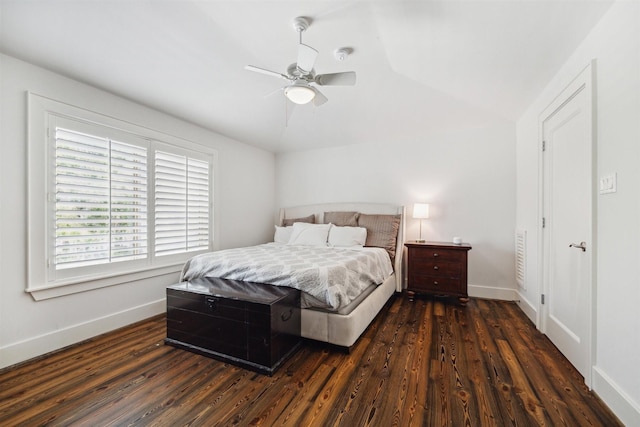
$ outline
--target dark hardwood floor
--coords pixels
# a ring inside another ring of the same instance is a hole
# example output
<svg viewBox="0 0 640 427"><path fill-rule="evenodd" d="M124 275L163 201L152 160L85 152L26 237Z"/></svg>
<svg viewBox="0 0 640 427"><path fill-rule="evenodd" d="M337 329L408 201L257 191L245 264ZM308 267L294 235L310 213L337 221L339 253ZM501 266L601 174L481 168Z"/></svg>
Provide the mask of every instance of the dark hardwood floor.
<svg viewBox="0 0 640 427"><path fill-rule="evenodd" d="M271 378L163 344L166 331L164 316L156 317L33 361L0 371L0 426L80 425L87 426L125 425L148 426L216 425L367 426L528 426L532 425L569 426L617 426L619 422L597 397L587 390L581 377L548 340L538 332L514 303L473 299L464 308L452 301L418 298L413 303L401 295L392 299L349 354L319 343L308 342Z"/></svg>

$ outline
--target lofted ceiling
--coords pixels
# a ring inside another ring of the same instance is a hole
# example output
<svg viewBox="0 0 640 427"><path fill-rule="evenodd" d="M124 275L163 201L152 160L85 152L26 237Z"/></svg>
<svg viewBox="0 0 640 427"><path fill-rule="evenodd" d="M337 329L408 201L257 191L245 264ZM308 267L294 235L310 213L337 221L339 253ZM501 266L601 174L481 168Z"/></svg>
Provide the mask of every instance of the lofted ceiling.
<svg viewBox="0 0 640 427"><path fill-rule="evenodd" d="M609 0L545 0L323 1L55 0L0 0L0 51L165 112L241 141L276 152L376 141L391 142L406 130L414 134L423 127L452 128L459 126L478 126L488 120L516 120L611 5ZM318 107L310 105L291 107L279 90L286 81L242 69L247 64L282 72L296 60L298 37L291 23L296 16L310 17L311 26L303 35L303 42L320 51L315 67L317 73L357 71L357 84L353 87L321 87L329 102ZM344 62L337 61L332 53L343 46L354 51Z"/></svg>

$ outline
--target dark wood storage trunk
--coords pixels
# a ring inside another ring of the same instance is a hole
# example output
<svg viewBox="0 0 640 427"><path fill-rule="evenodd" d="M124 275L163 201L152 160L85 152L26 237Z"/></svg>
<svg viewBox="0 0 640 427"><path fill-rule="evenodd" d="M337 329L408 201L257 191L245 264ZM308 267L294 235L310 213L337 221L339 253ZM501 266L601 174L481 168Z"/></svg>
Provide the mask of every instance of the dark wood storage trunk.
<svg viewBox="0 0 640 427"><path fill-rule="evenodd" d="M167 287L167 334L166 343L178 347L234 363L253 370L271 375L300 345L300 290L255 283L215 278L201 278Z"/></svg>

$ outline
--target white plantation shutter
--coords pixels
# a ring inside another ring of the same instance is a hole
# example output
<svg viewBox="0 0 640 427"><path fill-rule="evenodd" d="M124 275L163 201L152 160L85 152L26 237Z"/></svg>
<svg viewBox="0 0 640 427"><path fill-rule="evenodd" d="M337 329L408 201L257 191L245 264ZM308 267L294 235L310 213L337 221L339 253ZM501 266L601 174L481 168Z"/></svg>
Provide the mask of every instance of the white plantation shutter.
<svg viewBox="0 0 640 427"><path fill-rule="evenodd" d="M111 148L111 199L112 203L111 216L111 261L123 261L146 258L148 253L147 228L147 155L146 149L132 145L112 141Z"/></svg>
<svg viewBox="0 0 640 427"><path fill-rule="evenodd" d="M185 248L187 200L187 178L186 174L187 168L186 157L157 151L155 155L155 255L165 255L175 253Z"/></svg>
<svg viewBox="0 0 640 427"><path fill-rule="evenodd" d="M192 251L209 250L209 220L210 214L209 210L210 202L209 173L210 175L209 164L207 161L189 158L188 161L188 189L187 197L188 203L187 244L187 250Z"/></svg>
<svg viewBox="0 0 640 427"><path fill-rule="evenodd" d="M28 97L29 114L28 163L28 220L29 228L27 248L28 270L26 289L36 300L50 298L163 275L176 273L187 259L213 248L213 180L217 152L206 146L158 131L30 93Z"/></svg>
<svg viewBox="0 0 640 427"><path fill-rule="evenodd" d="M145 258L147 257L147 156L146 148L56 126L55 133L55 239L54 263L57 270Z"/></svg>
<svg viewBox="0 0 640 427"><path fill-rule="evenodd" d="M209 186L210 170L208 161L192 158L186 155L171 153L163 151L156 151L155 156L155 256L161 256L185 252L205 250L209 249L209 230L210 214L209 210L210 202L209 198L210 190Z"/></svg>
<svg viewBox="0 0 640 427"><path fill-rule="evenodd" d="M55 137L56 153L55 179L56 183L55 192L55 264L57 269L108 262L109 252L109 143L107 139L79 133L68 130L57 128Z"/></svg>

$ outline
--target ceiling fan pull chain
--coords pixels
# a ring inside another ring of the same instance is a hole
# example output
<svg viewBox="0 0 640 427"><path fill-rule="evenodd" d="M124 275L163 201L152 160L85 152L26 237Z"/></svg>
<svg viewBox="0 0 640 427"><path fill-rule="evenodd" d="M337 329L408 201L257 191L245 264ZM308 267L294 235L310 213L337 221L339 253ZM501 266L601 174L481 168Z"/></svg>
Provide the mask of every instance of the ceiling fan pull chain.
<svg viewBox="0 0 640 427"><path fill-rule="evenodd" d="M284 97L285 115L285 128L288 128L288 102L286 97Z"/></svg>

